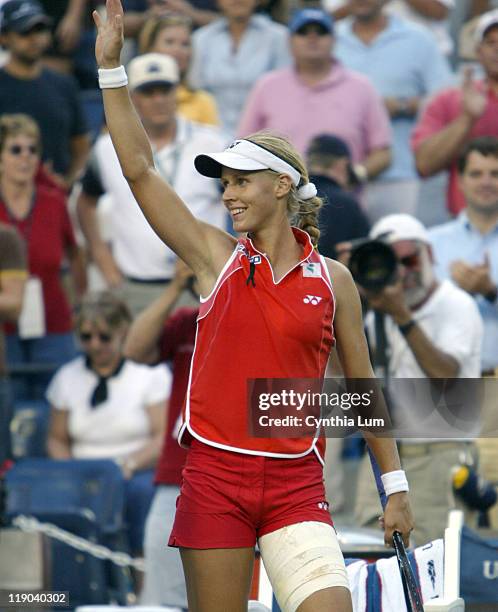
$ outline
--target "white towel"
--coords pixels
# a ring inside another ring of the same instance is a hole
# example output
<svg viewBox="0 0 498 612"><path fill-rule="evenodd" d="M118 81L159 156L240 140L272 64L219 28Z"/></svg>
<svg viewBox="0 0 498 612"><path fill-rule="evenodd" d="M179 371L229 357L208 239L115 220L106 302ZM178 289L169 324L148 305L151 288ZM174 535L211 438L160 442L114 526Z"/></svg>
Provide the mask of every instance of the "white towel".
<svg viewBox="0 0 498 612"><path fill-rule="evenodd" d="M423 601L428 602L439 597L443 598L444 588L444 544L442 539L438 539L433 541L426 545L415 549L414 554L417 567L417 571L421 589Z"/></svg>
<svg viewBox="0 0 498 612"><path fill-rule="evenodd" d="M406 607L402 582L398 562L396 556L385 559L379 559L376 563L377 574L380 580L381 592L381 608L382 612L406 612Z"/></svg>
<svg viewBox="0 0 498 612"><path fill-rule="evenodd" d="M367 608L367 562L359 560L347 565L348 579L351 591L354 612L366 612Z"/></svg>
<svg viewBox="0 0 498 612"><path fill-rule="evenodd" d="M417 577L420 585L423 602L427 602L443 596L444 584L444 548L443 539L438 539L414 550ZM381 586L381 612L406 612L406 606L401 578L397 558L393 556L388 559L380 559L375 563Z"/></svg>

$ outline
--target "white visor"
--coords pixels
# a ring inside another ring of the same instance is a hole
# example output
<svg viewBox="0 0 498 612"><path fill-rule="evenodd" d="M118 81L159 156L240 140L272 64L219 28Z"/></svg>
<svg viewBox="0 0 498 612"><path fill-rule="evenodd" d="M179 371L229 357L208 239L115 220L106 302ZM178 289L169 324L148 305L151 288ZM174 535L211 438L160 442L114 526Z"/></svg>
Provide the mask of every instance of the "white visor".
<svg viewBox="0 0 498 612"><path fill-rule="evenodd" d="M207 154L197 155L194 161L195 166L198 172L203 175L212 178L220 178L223 167L237 170L250 171L267 170L269 169L289 176L296 187L298 186L301 179L300 173L289 164L269 151L247 140L237 140L221 153Z"/></svg>

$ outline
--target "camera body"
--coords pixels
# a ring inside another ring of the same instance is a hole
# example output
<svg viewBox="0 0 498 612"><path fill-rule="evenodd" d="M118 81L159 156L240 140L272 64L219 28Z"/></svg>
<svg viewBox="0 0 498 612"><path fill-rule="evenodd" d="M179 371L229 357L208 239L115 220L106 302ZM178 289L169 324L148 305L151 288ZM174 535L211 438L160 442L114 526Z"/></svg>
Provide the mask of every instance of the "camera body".
<svg viewBox="0 0 498 612"><path fill-rule="evenodd" d="M362 238L352 242L352 248L349 263L349 268L356 283L366 290L378 292L396 281L397 276L398 260L396 255L393 249L386 240L381 237L376 239Z"/></svg>

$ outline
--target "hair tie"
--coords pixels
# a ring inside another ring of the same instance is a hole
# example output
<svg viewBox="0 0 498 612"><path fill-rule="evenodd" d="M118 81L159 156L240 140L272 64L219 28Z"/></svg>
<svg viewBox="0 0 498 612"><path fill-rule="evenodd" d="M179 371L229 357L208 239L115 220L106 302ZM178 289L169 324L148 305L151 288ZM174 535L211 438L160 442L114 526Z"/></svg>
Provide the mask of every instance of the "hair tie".
<svg viewBox="0 0 498 612"><path fill-rule="evenodd" d="M309 182L302 186L297 190L297 194L300 199L304 200L308 200L317 196L317 191L316 187L313 183Z"/></svg>

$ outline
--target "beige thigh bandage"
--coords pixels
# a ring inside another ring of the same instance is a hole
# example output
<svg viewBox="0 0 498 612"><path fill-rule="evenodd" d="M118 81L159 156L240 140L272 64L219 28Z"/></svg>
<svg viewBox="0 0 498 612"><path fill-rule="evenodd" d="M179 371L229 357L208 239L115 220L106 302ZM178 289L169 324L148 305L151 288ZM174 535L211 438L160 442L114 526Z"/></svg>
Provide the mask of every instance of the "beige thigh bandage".
<svg viewBox="0 0 498 612"><path fill-rule="evenodd" d="M334 528L326 523L307 521L287 526L263 536L259 540L261 555L276 598L283 612L295 612L301 603L316 591L331 587L344 587L349 589L346 567Z"/></svg>

